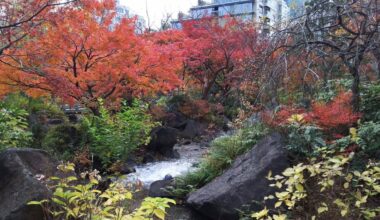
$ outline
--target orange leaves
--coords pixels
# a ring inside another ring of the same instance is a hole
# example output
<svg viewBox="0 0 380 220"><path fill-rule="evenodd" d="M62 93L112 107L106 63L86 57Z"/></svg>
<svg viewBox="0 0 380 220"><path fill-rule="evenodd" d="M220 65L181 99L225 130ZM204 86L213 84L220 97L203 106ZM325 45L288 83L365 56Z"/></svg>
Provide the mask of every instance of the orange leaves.
<svg viewBox="0 0 380 220"><path fill-rule="evenodd" d="M263 115L263 121L267 124L273 127L283 126L292 122L295 121L291 118L297 115L302 117L302 122L315 124L325 131L327 135L344 135L348 134L349 128L353 126L362 115L359 113L355 113L352 108L351 103L351 99L352 93L348 92L340 92L331 102L327 103L318 102L314 102L312 106L311 111L307 112L306 109L289 107L287 106L282 107L280 111L273 116L268 113Z"/></svg>
<svg viewBox="0 0 380 220"><path fill-rule="evenodd" d="M18 51L23 59L13 65L20 65L19 79L16 83L20 86L26 82L32 87L42 86L53 94L62 98L67 101L77 101L90 104L100 98L108 100L116 100L127 96L169 91L181 84L176 72L181 68L181 61L176 52L176 46L171 39L174 35L162 33L160 38L167 43L163 44L153 37L135 34L133 19L124 19L118 24L111 24L114 17L114 0L85 0L76 3L76 7L62 7L49 14L49 22L42 28L35 32L31 39L23 44L23 50Z"/></svg>
<svg viewBox="0 0 380 220"><path fill-rule="evenodd" d="M185 71L186 74L197 81L203 88L203 98L207 98L211 88L217 85L225 93L237 84L243 79L242 75L245 69L244 67L246 59L254 60L257 55L263 50L264 46L258 39L257 33L252 24L241 23L235 19L226 17L223 25L216 19L211 17L208 17L197 20L185 21L183 24L183 32L185 36L183 44Z"/></svg>
<svg viewBox="0 0 380 220"><path fill-rule="evenodd" d="M342 132L346 132L349 127L356 123L359 118L360 118L360 114L354 112L350 103L352 95L352 93L345 93L341 92L332 102L326 104L322 103L314 103L312 107L312 112L310 115L313 121L316 121L317 125L326 130L331 131L338 133Z"/></svg>

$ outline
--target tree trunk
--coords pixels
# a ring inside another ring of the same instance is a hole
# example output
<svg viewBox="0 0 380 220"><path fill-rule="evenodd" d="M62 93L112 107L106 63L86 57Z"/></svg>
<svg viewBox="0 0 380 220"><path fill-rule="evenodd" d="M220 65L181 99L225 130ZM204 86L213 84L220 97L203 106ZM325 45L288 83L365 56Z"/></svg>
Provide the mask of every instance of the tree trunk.
<svg viewBox="0 0 380 220"><path fill-rule="evenodd" d="M360 80L359 67L355 67L351 70L353 78L352 88L351 86L352 93L352 95L353 93L351 102L353 109L355 112L359 112L360 110Z"/></svg>
<svg viewBox="0 0 380 220"><path fill-rule="evenodd" d="M380 53L379 49L380 51L380 46L377 46L375 50L374 49L372 53L376 59L377 65L377 77L379 81L380 79Z"/></svg>
<svg viewBox="0 0 380 220"><path fill-rule="evenodd" d="M96 116L100 116L100 112L98 107L89 107L89 108L94 115Z"/></svg>

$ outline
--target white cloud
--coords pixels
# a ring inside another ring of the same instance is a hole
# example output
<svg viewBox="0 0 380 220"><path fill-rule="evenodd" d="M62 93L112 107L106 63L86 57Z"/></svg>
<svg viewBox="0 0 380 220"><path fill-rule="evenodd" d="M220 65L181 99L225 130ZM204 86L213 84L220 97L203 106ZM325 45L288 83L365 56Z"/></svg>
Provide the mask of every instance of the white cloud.
<svg viewBox="0 0 380 220"><path fill-rule="evenodd" d="M150 26L157 29L160 25L160 21L168 14L172 15L173 18L177 18L178 11L186 12L186 14L191 7L197 5L198 0L120 0L120 3L130 8L131 12L140 15L144 17L148 24L148 20L147 11L149 15Z"/></svg>

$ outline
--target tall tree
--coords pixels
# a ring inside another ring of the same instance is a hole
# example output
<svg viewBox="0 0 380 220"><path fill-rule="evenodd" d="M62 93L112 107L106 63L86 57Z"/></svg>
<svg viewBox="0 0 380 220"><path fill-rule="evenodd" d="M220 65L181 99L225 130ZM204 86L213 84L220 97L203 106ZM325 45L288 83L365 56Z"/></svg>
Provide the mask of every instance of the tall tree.
<svg viewBox="0 0 380 220"><path fill-rule="evenodd" d="M33 31L36 27L40 26L46 19L45 15L48 13L49 9L51 9L56 6L67 4L76 0L58 1L60 0L16 0L18 1L10 0L2 0L0 3L0 7L1 11L0 16L0 58L1 60L4 51L12 47L18 42L28 36L29 33Z"/></svg>
<svg viewBox="0 0 380 220"><path fill-rule="evenodd" d="M284 31L290 39L286 42L286 47L293 49L303 48L307 54L313 53L315 57L331 57L329 58L339 57L342 62L352 76L353 81L351 89L353 93L352 100L352 105L357 112L360 105L360 67L364 59L366 54L378 48L377 37L380 30L380 6L378 0L351 0L347 1L333 0L316 0L310 1L306 9L306 14L301 18L299 18L291 23L289 28Z"/></svg>
<svg viewBox="0 0 380 220"><path fill-rule="evenodd" d="M197 81L202 87L202 98L207 100L211 91L215 87L225 95L235 86L234 83L238 82L242 77L244 70L243 66L249 60L254 60L259 53L263 50L264 44L258 39L258 35L253 25L241 22L233 18L228 17L221 19L210 17L201 18L183 22L183 31L186 37L183 44L185 52L184 56L185 72Z"/></svg>
<svg viewBox="0 0 380 220"><path fill-rule="evenodd" d="M18 59L9 60L9 65L17 66L20 74L5 74L11 81L15 82L20 86L45 90L67 101L84 103L96 113L97 107L97 100L101 98L110 101L117 101L123 97L139 95L160 91L164 92L172 89L180 83L173 63L167 60L174 58L164 53L157 53L161 50L156 43L147 38L135 35L133 19L124 19L118 24L112 24L115 13L115 3L111 0L84 0L79 2L73 7L60 8L49 14L49 23L43 26L39 31L34 33L33 39L25 43L23 52L19 54Z"/></svg>

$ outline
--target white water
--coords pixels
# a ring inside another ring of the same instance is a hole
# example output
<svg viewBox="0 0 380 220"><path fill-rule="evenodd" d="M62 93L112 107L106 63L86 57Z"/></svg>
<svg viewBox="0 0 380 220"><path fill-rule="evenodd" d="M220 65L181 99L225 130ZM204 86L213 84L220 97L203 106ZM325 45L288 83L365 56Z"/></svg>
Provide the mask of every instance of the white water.
<svg viewBox="0 0 380 220"><path fill-rule="evenodd" d="M184 174L195 169L194 165L199 162L206 150L206 148L195 144L191 144L189 145L175 146L174 150L177 150L180 155L180 159L175 159L167 161L163 161L150 163L135 167L136 171L135 173L132 173L126 176L126 178L122 181L126 183L134 183L141 182L145 187L149 187L150 184L155 181L164 179L166 175L171 175L172 177L176 177Z"/></svg>

